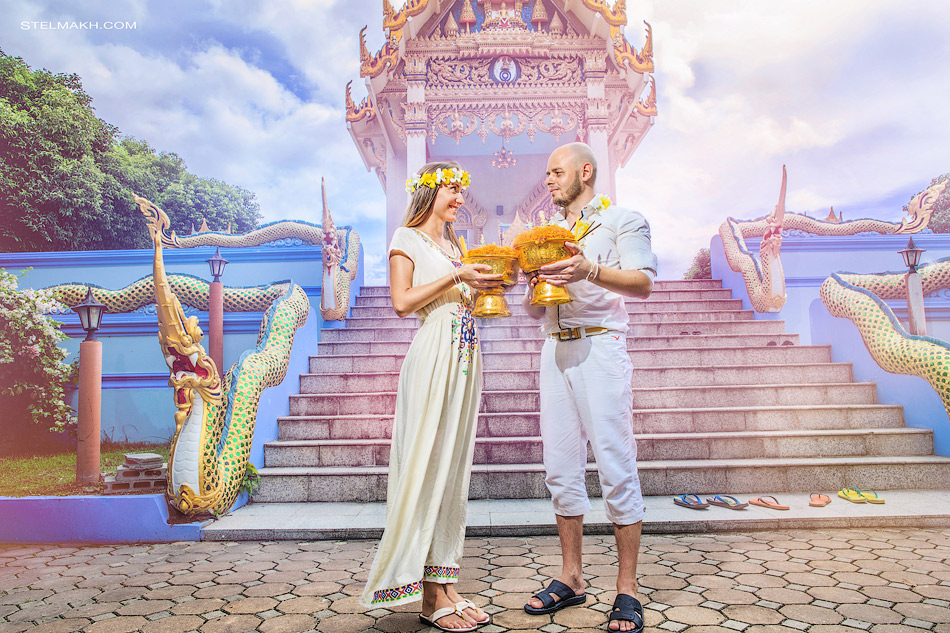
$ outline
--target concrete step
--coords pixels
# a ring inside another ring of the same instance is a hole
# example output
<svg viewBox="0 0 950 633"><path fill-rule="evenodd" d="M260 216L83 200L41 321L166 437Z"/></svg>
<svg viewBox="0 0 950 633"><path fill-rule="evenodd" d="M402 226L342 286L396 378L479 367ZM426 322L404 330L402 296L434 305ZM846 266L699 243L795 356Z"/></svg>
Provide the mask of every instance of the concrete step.
<svg viewBox="0 0 950 633"><path fill-rule="evenodd" d="M783 431L640 434L636 436L639 461L701 459L742 459L752 455L762 458L773 458L786 456L809 457L916 455L929 455L933 453L932 430L906 428L814 431ZM264 448L266 467L290 467L389 466L391 440L385 439L361 440L284 440L267 443ZM478 438L475 445L473 464L517 464L542 462L542 448L540 436ZM595 462L593 453L588 450L588 462Z"/></svg>
<svg viewBox="0 0 950 633"><path fill-rule="evenodd" d="M703 336L627 337L627 349L632 350L683 348L717 348L750 347L757 348L779 346L799 345L799 334L755 334L743 336L715 335L711 336ZM321 341L318 346L320 356L351 355L377 355L392 354L405 355L409 348L410 341L352 341L330 342ZM485 354L507 351L538 352L543 344L543 339L539 337L530 339L494 340L481 340L480 344Z"/></svg>
<svg viewBox="0 0 950 633"><path fill-rule="evenodd" d="M775 492L805 492L817 490L835 490L848 486L877 490L910 489L950 489L950 458L934 456L908 456L890 457L862 456L845 457L659 460L638 462L641 484L644 495L671 495L689 492L700 494L747 494L765 489ZM312 502L335 501L366 502L385 500L387 485L387 466L363 466L359 467L285 467L260 469L261 486L251 499L255 502ZM472 499L527 499L547 497L543 468L538 464L474 464L469 495ZM590 496L601 496L600 487L594 463L587 466L587 488Z"/></svg>
<svg viewBox="0 0 950 633"><path fill-rule="evenodd" d="M654 282L654 292L670 290L721 289L721 280L659 280ZM390 290L388 286L361 286L359 296L390 296ZM525 284L521 281L509 292L514 293L518 292L523 293Z"/></svg>
<svg viewBox="0 0 950 633"><path fill-rule="evenodd" d="M872 404L852 404L848 405L808 405L634 410L633 427L639 433L693 432L697 433L798 430L830 430L879 429L903 427L902 407L895 405ZM278 421L279 440L333 439L385 439L391 437L393 419L390 411L380 415L306 415L281 417ZM481 413L478 417L477 436L482 437L502 437L535 436L539 435L539 413L522 412Z"/></svg>
<svg viewBox="0 0 950 633"><path fill-rule="evenodd" d="M721 366L808 364L831 363L830 346L774 346L761 348L751 347L707 348L702 347L661 349L648 349L634 348L628 343L628 353L635 368L698 366L702 368ZM335 374L357 372L398 372L406 353L394 354L345 355L323 355L311 357L309 362L311 374ZM483 357L483 366L486 370L497 369L538 369L540 365L540 352L510 351L484 352Z"/></svg>
<svg viewBox="0 0 950 633"><path fill-rule="evenodd" d="M633 400L637 409L684 409L695 408L867 404L875 403L875 383L842 383L703 386L651 387L634 387ZM290 397L290 416L380 415L390 416L395 408L395 391L359 393L339 393L295 394ZM535 413L539 411L539 395L537 389L527 390L485 391L482 395L480 411L487 413Z"/></svg>
<svg viewBox="0 0 950 633"><path fill-rule="evenodd" d="M644 301L626 304L627 311L631 314L637 313L668 315L675 313L705 313L710 311L731 310L741 310L742 303L740 299L722 299L720 300L668 300ZM358 319L373 318L386 318L399 319L390 304L386 301L384 306L355 306L351 308L349 323ZM528 318L522 306L516 301L509 298L508 303L512 316L507 318L523 317Z"/></svg>
<svg viewBox="0 0 950 633"><path fill-rule="evenodd" d="M684 289L680 290L654 290L648 299L625 298L625 303L628 307L643 303L678 301L702 301L733 300L732 293L730 289ZM386 307L391 308L391 298L388 293L384 295L361 295L356 298L355 307ZM523 294L510 291L505 295L510 305L520 304Z"/></svg>
<svg viewBox="0 0 950 633"><path fill-rule="evenodd" d="M674 336L704 336L727 335L768 334L785 334L785 321L773 320L724 320L712 319L710 320L677 320L646 322L632 322L628 330L628 336L645 337Z"/></svg>
<svg viewBox="0 0 950 633"><path fill-rule="evenodd" d="M731 385L755 385L757 381L772 380L781 382L822 384L828 382L848 382L852 379L851 365L847 363L823 363L819 364L748 365L654 367L633 369L632 384L641 387L661 387L672 384L682 386ZM301 394L334 394L393 391L397 389L399 374L395 371L373 372L368 370L354 369L316 374L305 374L300 376ZM506 390L537 390L539 386L539 373L536 368L520 369L486 369L483 373L483 387L486 392ZM503 368L503 363L494 363ZM533 357L520 356L529 359Z"/></svg>

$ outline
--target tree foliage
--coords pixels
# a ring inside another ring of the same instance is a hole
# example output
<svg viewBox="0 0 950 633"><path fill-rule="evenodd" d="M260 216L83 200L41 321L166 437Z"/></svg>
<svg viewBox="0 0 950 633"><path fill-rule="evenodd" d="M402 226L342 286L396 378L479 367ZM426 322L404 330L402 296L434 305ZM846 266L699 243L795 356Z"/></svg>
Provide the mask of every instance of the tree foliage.
<svg viewBox="0 0 950 633"><path fill-rule="evenodd" d="M250 230L257 226L261 214L253 193L217 180L201 178L189 173L182 158L174 153L158 153L147 142L130 138L120 139L118 129L95 116L91 97L84 92L79 76L32 70L21 58L9 56L0 51L0 251L41 251L143 248L150 244L133 193L149 199L168 213L175 231L187 234L204 219L213 229L225 230L230 222L235 233Z"/></svg>
<svg viewBox="0 0 950 633"><path fill-rule="evenodd" d="M712 279L711 268L710 250L707 248L701 248L695 256L690 268L684 274L683 278L688 280L691 279Z"/></svg>
<svg viewBox="0 0 950 633"><path fill-rule="evenodd" d="M935 201L933 212L928 227L936 233L950 233L950 182L948 184ZM950 181L950 173L945 173L932 179L927 188L946 181ZM905 213L909 210L909 203L903 207Z"/></svg>

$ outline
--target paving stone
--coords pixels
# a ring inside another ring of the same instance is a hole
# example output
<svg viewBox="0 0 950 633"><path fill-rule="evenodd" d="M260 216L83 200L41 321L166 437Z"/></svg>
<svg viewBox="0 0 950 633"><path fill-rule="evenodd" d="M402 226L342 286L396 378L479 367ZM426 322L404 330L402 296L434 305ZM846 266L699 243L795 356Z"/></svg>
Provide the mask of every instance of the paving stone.
<svg viewBox="0 0 950 633"><path fill-rule="evenodd" d="M698 606L677 606L666 610L663 615L670 621L678 622L689 625L718 625L726 619L720 612L702 607Z"/></svg>
<svg viewBox="0 0 950 633"><path fill-rule="evenodd" d="M319 624L321 633L355 633L359 631L364 631L373 625L373 619L365 615L356 613L350 613L348 614L337 615L324 619L320 620Z"/></svg>
<svg viewBox="0 0 950 633"><path fill-rule="evenodd" d="M900 603L894 605L893 610L907 617L931 623L937 623L950 622L950 609L943 607L921 603Z"/></svg>
<svg viewBox="0 0 950 633"><path fill-rule="evenodd" d="M836 611L847 618L869 622L873 624L898 624L903 620L903 616L891 610L866 604L862 605L846 604L837 608Z"/></svg>
<svg viewBox="0 0 950 633"><path fill-rule="evenodd" d="M222 585L212 584L203 588L191 587L192 594L195 598L204 599L214 598L223 599L229 599L242 594L244 588L238 585Z"/></svg>
<svg viewBox="0 0 950 633"><path fill-rule="evenodd" d="M802 604L795 605L787 605L779 609L780 613L790 619L803 622L814 625L821 624L839 624L844 618L842 615L831 609Z"/></svg>
<svg viewBox="0 0 950 633"><path fill-rule="evenodd" d="M199 630L203 633L240 633L257 631L261 623L260 619L251 615L227 615L212 619L201 626Z"/></svg>
<svg viewBox="0 0 950 633"><path fill-rule="evenodd" d="M202 598L191 601L181 603L174 606L169 610L174 614L179 615L202 615L222 608L227 603L222 599Z"/></svg>
<svg viewBox="0 0 950 633"><path fill-rule="evenodd" d="M149 622L143 617L139 616L120 616L92 623L88 625L84 628L84 633L131 633L140 629Z"/></svg>
<svg viewBox="0 0 950 633"><path fill-rule="evenodd" d="M90 624L89 620L82 618L76 619L62 619L54 620L40 624L34 627L29 629L31 633L71 633L75 631L82 631Z"/></svg>
<svg viewBox="0 0 950 633"><path fill-rule="evenodd" d="M821 586L808 589L807 593L819 600L840 604L849 603L864 603L869 598L858 591L836 587Z"/></svg>
<svg viewBox="0 0 950 633"><path fill-rule="evenodd" d="M301 633L312 628L317 621L313 616L301 614L288 614L266 619L257 629L263 633Z"/></svg>
<svg viewBox="0 0 950 633"><path fill-rule="evenodd" d="M150 622L142 627L143 633L183 633L190 631L197 630L204 622L203 618L193 615L184 615L182 616L171 616Z"/></svg>
<svg viewBox="0 0 950 633"><path fill-rule="evenodd" d="M270 597L257 597L253 598L244 598L229 603L222 607L222 610L231 614L253 614L269 610L276 606L279 602L275 599Z"/></svg>
<svg viewBox="0 0 950 633"><path fill-rule="evenodd" d="M285 614L313 614L324 610L331 604L328 599L320 597L299 597L282 601L277 605L276 609Z"/></svg>

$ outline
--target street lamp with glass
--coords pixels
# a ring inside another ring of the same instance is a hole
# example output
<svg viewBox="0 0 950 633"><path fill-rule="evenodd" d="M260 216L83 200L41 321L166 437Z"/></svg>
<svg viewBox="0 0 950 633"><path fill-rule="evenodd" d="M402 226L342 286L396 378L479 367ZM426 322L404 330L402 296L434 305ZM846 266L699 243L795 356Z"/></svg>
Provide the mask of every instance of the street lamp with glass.
<svg viewBox="0 0 950 633"><path fill-rule="evenodd" d="M205 261L209 264L212 280L209 289L209 353L219 371L219 375L223 375L223 285L220 279L229 261L221 256L220 249L216 247L215 255Z"/></svg>
<svg viewBox="0 0 950 633"><path fill-rule="evenodd" d="M911 236L905 249L899 251L909 272L905 276L905 283L908 313L909 330L911 334L923 336L927 335L926 328L926 321L921 276L916 270L920 263L921 255L926 251L917 247Z"/></svg>
<svg viewBox="0 0 950 633"><path fill-rule="evenodd" d="M87 332L87 336L80 344L78 407L77 465L76 478L78 483L93 484L99 481L100 460L101 408L102 344L94 335L101 325L102 316L106 311L106 306L96 301L89 286L85 300L71 308L79 315L82 328Z"/></svg>

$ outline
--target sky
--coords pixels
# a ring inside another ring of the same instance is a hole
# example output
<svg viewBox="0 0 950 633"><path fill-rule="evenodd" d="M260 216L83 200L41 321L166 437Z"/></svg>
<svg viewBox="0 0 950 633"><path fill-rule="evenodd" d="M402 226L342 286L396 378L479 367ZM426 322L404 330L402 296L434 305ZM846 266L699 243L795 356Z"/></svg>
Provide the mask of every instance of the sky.
<svg viewBox="0 0 950 633"><path fill-rule="evenodd" d="M769 213L777 201L783 163L788 169L787 210L825 218L831 205L848 220L864 217L900 220L902 206L934 177L950 171L950 125L944 112L950 99L950 3L936 1L832 0L627 0L628 38L638 50L643 44L642 21L653 25L658 111L654 125L618 177L617 201L644 213L650 221L662 279L679 279L726 218L752 219ZM38 68L80 75L99 117L160 150L178 153L196 175L220 179L256 192L265 220L298 219L321 223L320 178L325 179L336 226L351 225L360 233L366 253L366 284L385 284L385 199L375 174L366 171L344 123L344 85L352 79L357 102L366 92L359 75L358 32L366 24L368 48L375 52L383 43L380 0L237 0L148 2L144 0L0 0L0 49ZM60 29L41 24L76 21L80 28Z"/></svg>

